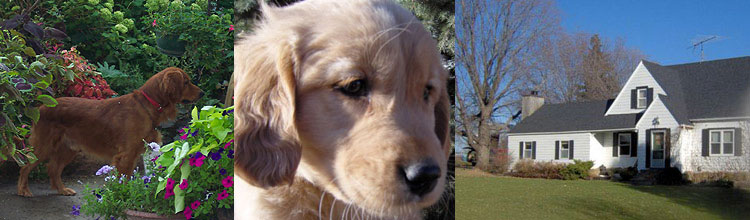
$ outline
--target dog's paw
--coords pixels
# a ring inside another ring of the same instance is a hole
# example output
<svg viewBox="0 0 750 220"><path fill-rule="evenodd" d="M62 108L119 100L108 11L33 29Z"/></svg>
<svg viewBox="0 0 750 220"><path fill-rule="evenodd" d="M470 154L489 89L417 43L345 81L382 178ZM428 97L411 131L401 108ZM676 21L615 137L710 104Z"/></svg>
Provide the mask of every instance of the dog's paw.
<svg viewBox="0 0 750 220"><path fill-rule="evenodd" d="M26 189L19 189L18 194L19 196L26 197L33 197L33 195L28 188L24 188Z"/></svg>
<svg viewBox="0 0 750 220"><path fill-rule="evenodd" d="M64 190L59 190L59 193L62 195L68 196L72 196L76 195L76 191L72 190L74 189L66 188L62 189Z"/></svg>

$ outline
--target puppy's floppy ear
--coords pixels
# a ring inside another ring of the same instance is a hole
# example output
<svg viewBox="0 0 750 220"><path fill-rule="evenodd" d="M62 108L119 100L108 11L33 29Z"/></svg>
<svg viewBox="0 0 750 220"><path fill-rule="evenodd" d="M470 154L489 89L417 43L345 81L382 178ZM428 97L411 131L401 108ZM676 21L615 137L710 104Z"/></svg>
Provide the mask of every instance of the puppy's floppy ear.
<svg viewBox="0 0 750 220"><path fill-rule="evenodd" d="M450 112L450 103L447 91L443 91L441 94L438 102L435 106L434 114L435 116L435 132L443 147L447 156L449 156L451 151L450 148L450 126L449 122Z"/></svg>
<svg viewBox="0 0 750 220"><path fill-rule="evenodd" d="M184 80L180 71L176 68L171 67L164 70L159 83L160 90L164 95L170 102L179 102L181 98L182 94L181 95L184 84Z"/></svg>
<svg viewBox="0 0 750 220"><path fill-rule="evenodd" d="M244 179L249 183L258 187L266 188L292 182L301 158L301 149L296 128L294 124L296 79L295 74L295 64L296 58L292 41L278 41L278 39L265 39L273 42L268 42L258 36L253 36L250 40L238 43L235 47L236 54L235 61L235 102L237 111L235 113L235 174Z"/></svg>

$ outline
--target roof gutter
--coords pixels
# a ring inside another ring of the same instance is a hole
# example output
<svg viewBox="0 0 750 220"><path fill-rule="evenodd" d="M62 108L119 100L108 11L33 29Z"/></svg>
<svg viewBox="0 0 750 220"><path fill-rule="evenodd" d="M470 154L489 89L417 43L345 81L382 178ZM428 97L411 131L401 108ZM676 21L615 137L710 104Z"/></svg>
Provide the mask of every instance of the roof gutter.
<svg viewBox="0 0 750 220"><path fill-rule="evenodd" d="M694 122L703 122L722 121L729 121L746 120L750 120L750 116L745 116L741 117L729 117L711 118L707 118L693 119L689 119L689 121Z"/></svg>
<svg viewBox="0 0 750 220"><path fill-rule="evenodd" d="M508 133L507 136L530 135L535 135L554 134L558 134L579 133L588 133L599 132L620 131L634 131L637 129L635 128L621 128L617 129L609 129L589 130L569 131L548 132L537 132L517 133Z"/></svg>

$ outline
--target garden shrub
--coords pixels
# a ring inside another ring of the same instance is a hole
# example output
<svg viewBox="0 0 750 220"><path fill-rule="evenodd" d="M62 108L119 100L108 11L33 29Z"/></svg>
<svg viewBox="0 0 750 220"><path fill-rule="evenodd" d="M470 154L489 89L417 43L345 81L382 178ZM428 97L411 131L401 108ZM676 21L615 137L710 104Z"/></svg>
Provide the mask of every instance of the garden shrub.
<svg viewBox="0 0 750 220"><path fill-rule="evenodd" d="M567 180L584 179L588 179L589 175L589 171L593 166L593 161L588 161L574 160L575 163L567 165L559 172L563 179Z"/></svg>
<svg viewBox="0 0 750 220"><path fill-rule="evenodd" d="M491 154L489 167L487 166L485 171L490 173L497 174L503 174L507 172L510 168L510 164L512 163L512 159L508 153L508 150L504 148L495 148L490 151Z"/></svg>
<svg viewBox="0 0 750 220"><path fill-rule="evenodd" d="M536 161L528 159L522 159L517 162L514 166L513 171L511 174L513 176L527 178L535 178L558 179L562 179L561 171L565 166L565 164L551 161L536 162Z"/></svg>
<svg viewBox="0 0 750 220"><path fill-rule="evenodd" d="M608 169L608 172L609 176L615 176L615 173L619 175L622 181L628 181L630 180L638 174L638 171L636 167L629 167L625 168L612 168Z"/></svg>
<svg viewBox="0 0 750 220"><path fill-rule="evenodd" d="M731 187L737 182L746 182L750 181L750 172L693 172L689 171L685 173L685 181L695 184L716 186Z"/></svg>
<svg viewBox="0 0 750 220"><path fill-rule="evenodd" d="M682 174L679 170L679 169L672 167L663 170L659 172L656 176L656 180L657 184L666 185L678 185L684 183L683 175Z"/></svg>
<svg viewBox="0 0 750 220"><path fill-rule="evenodd" d="M63 77L71 75L70 67L64 65L63 60L49 54L44 53L44 47L39 54L35 48L47 40L39 35L45 36L43 28L30 21L25 21L18 16L14 19L3 22L3 28L0 32L0 110L0 161L9 160L8 156L20 165L36 160L31 146L27 146L26 140L29 135L30 126L40 118L38 107L43 104L50 107L56 106L57 102L53 97L58 91L54 87L61 87ZM36 33L33 37L25 36L20 32L13 29L24 25L24 32L29 33L28 29Z"/></svg>

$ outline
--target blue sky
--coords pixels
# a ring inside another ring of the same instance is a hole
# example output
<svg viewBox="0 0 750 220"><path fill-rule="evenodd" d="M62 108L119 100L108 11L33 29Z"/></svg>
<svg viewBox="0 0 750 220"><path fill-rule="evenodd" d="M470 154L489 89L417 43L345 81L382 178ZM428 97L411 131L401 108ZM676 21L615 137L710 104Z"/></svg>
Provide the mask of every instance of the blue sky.
<svg viewBox="0 0 750 220"><path fill-rule="evenodd" d="M610 39L620 38L624 39L627 46L637 48L649 56L649 60L666 65L700 61L700 54L699 50L686 49L692 45L692 40L701 36L716 35L720 36L718 40L704 44L704 51L706 60L710 60L744 56L750 56L750 1L691 1L621 1L609 0L595 1L561 0L556 3L561 12L560 22L567 32L579 32L597 33Z"/></svg>

